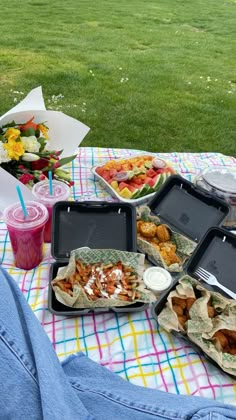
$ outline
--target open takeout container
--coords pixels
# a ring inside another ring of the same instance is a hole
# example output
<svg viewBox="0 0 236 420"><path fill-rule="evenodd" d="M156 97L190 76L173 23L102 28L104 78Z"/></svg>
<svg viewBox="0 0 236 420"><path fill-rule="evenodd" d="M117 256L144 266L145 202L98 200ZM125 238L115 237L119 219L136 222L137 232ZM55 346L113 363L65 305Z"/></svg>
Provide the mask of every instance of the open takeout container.
<svg viewBox="0 0 236 420"><path fill-rule="evenodd" d="M234 278L234 274L236 271L236 235L223 228L217 227L212 227L205 234L197 246L189 260L186 267L186 273L192 278L198 280L202 287L210 291L219 293L224 297L228 299L232 299L228 294L217 286L213 286L199 279L195 272L198 267L201 267L213 274L221 284L236 294L236 282ZM181 276L176 277L171 286L161 294L152 306L152 314L158 323L158 317L166 305L169 294L175 289L179 282ZM203 354L219 367L219 366L212 358L205 354L203 350L197 344L192 342L188 336L180 331L171 331L176 337L183 338L187 340L197 351Z"/></svg>
<svg viewBox="0 0 236 420"><path fill-rule="evenodd" d="M179 239L182 247L184 248L184 240L186 237L186 244L190 241L194 244L198 243L211 226L220 226L223 221L229 212L229 205L223 200L199 188L195 185L182 177L178 175L172 175L167 179L165 183L148 204L151 214L158 217L161 223L166 224L174 235L179 234ZM148 255L147 250L150 245L146 243L146 249L144 241L138 241L138 250L146 254L146 258L155 264L161 264L152 255ZM195 245L191 248L195 249ZM166 270L169 267L165 266Z"/></svg>
<svg viewBox="0 0 236 420"><path fill-rule="evenodd" d="M70 252L81 247L85 247L97 249L115 249L123 251L136 252L136 212L134 207L129 204L125 203L91 202L70 202L65 201L56 203L53 207L51 252L56 261L51 265L49 290L48 295L48 306L50 312L57 315L70 316L84 315L90 313L98 313L110 311L117 312L132 312L144 310L148 305L147 303L138 302L125 306L107 308L81 309L74 308L64 305L57 300L51 285L51 281L56 277L59 268L67 265L70 257Z"/></svg>

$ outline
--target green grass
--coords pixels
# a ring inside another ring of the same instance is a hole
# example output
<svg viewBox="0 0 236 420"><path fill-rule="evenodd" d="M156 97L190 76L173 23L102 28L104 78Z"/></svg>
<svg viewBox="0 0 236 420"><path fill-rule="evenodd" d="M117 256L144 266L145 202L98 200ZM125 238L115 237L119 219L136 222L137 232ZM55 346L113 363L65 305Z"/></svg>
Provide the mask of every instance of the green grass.
<svg viewBox="0 0 236 420"><path fill-rule="evenodd" d="M86 123L92 129L83 142L82 146L123 147L159 152L176 151L214 151L236 156L235 136L236 132L236 80L235 67L236 33L235 24L236 0L57 0L53 1L15 0L1 0L0 97L0 114L4 113L36 86L42 86L47 108L62 111Z"/></svg>

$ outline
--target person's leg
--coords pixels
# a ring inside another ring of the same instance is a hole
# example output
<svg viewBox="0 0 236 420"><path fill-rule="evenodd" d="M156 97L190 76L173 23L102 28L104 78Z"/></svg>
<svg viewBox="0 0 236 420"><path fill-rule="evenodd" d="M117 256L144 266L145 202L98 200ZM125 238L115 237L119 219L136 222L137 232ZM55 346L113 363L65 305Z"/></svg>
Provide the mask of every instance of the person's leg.
<svg viewBox="0 0 236 420"><path fill-rule="evenodd" d="M70 358L61 366L46 334L28 305L13 279L0 268L0 383L1 387L0 408L0 419L64 419L101 419L121 420L184 419L236 419L236 411L234 407L216 403L215 401L196 397L178 396L136 386L129 383L90 360L81 354Z"/></svg>
<svg viewBox="0 0 236 420"><path fill-rule="evenodd" d="M217 402L206 398L177 395L146 388L131 384L112 372L89 359L82 352L67 359L62 365L68 377L70 377L72 386L77 390L79 397L89 412L93 413L96 419L108 420L112 419L123 420L129 420L174 419L178 420L187 419L211 420L236 419L236 407ZM97 415L102 412L102 416ZM91 372L90 376L87 372Z"/></svg>
<svg viewBox="0 0 236 420"><path fill-rule="evenodd" d="M65 374L46 334L13 279L0 267L0 419L24 420L49 419L92 419L76 394Z"/></svg>

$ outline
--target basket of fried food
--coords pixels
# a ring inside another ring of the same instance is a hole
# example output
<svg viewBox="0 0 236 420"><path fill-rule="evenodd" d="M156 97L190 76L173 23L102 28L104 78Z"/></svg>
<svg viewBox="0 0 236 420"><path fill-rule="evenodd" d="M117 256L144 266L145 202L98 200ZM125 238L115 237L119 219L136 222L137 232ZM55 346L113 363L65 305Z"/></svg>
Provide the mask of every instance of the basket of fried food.
<svg viewBox="0 0 236 420"><path fill-rule="evenodd" d="M225 298L219 293L210 291L205 288L197 281L186 275L179 280L175 289L171 291L167 297L166 305L162 310L157 317L159 325L168 331L183 335L187 338L199 348L226 372L232 375L236 376L236 300Z"/></svg>
<svg viewBox="0 0 236 420"><path fill-rule="evenodd" d="M57 300L69 307L79 308L113 307L130 305L139 302L149 303L152 294L146 289L142 279L145 256L142 254L109 249L79 249L71 252L69 262L67 266L59 268L56 278L51 282Z"/></svg>
<svg viewBox="0 0 236 420"><path fill-rule="evenodd" d="M183 265L191 255L196 246L196 243L179 233L173 231L165 224L161 223L160 219L156 216L151 214L150 209L146 206L142 206L137 211L137 244L139 251L143 252L153 263L162 266L170 272L183 272Z"/></svg>

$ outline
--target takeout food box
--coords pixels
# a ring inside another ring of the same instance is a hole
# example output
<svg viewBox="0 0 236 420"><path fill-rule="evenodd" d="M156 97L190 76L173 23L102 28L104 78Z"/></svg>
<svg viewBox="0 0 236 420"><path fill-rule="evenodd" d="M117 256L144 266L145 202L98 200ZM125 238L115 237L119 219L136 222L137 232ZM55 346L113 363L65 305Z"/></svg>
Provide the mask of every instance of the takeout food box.
<svg viewBox="0 0 236 420"><path fill-rule="evenodd" d="M65 305L58 301L52 288L51 282L56 276L59 268L67 265L69 260L71 251L82 247L86 247L94 249L112 249L131 252L136 252L136 212L134 207L129 204L125 203L91 202L69 202L65 201L56 203L53 208L52 235L51 252L56 261L51 266L48 302L50 312L59 315L66 315L75 316L82 315L93 312L104 312L110 310L117 312L126 312L139 311L145 309L148 304L141 302L137 302L128 306L122 306L109 308L94 308L76 309Z"/></svg>
<svg viewBox="0 0 236 420"><path fill-rule="evenodd" d="M219 226L227 215L229 211L229 207L226 202L199 188L179 175L171 175L162 187L149 203L148 206L142 206L137 209L137 227L138 233L137 242L138 250L146 254L146 257L153 263L162 266L170 272L179 272L183 271L185 263L193 252L197 244L211 226ZM153 237L147 237L139 223L146 222L154 228L153 223L160 228L160 224L167 234L165 235L156 230ZM174 245L177 258L173 258L173 264L170 258L174 252L167 250Z"/></svg>
<svg viewBox="0 0 236 420"><path fill-rule="evenodd" d="M102 165L92 167L92 172L97 180L98 180L105 190L107 190L113 197L122 202L127 202L136 206L148 201L154 196L155 192L159 190L168 177L176 172L172 167L170 163L162 159L160 159L158 155L147 154L143 154L124 159L114 159L106 162Z"/></svg>
<svg viewBox="0 0 236 420"><path fill-rule="evenodd" d="M236 300L227 295L223 290L216 286L212 286L201 280L195 274L196 268L201 267L213 274L221 284L236 294L236 282L233 275L236 271L236 236L225 229L217 227L213 227L208 230L197 246L186 266L186 273L175 279L173 283L169 289L162 293L152 307L152 312L159 325L178 337L184 338L191 343L194 348L207 356L222 369L229 374L236 376ZM185 305L182 312L179 307L174 306L179 303Z"/></svg>

